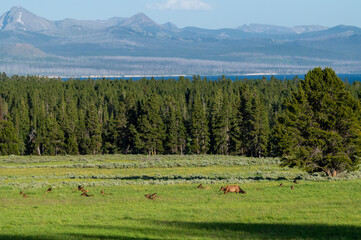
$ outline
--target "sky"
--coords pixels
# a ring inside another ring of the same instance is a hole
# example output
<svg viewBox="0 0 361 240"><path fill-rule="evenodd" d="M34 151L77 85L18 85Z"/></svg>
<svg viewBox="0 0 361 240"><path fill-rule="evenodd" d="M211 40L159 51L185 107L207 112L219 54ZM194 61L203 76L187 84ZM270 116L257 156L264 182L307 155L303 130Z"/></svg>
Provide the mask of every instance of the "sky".
<svg viewBox="0 0 361 240"><path fill-rule="evenodd" d="M254 23L276 25L290 27L302 25L321 25L329 27L343 24L361 27L361 0L0 0L0 15L8 11L14 6L20 6L39 16L43 17L50 20L61 20L67 18L72 18L84 20L104 20L113 17L129 17L141 11L156 22L162 24L168 22L175 24L179 27L193 26L212 29L225 28L233 28L247 24Z"/></svg>

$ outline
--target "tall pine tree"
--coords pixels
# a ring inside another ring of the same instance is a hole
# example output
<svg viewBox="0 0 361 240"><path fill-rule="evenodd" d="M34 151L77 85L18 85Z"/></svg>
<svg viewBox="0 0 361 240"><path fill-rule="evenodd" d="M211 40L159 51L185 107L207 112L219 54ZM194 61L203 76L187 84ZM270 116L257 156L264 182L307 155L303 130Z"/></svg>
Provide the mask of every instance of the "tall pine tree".
<svg viewBox="0 0 361 240"><path fill-rule="evenodd" d="M329 68L322 69L318 68L309 71L300 85L298 91L293 93L292 97L285 102L283 113L279 115L273 132L277 139L280 154L283 158L283 165L302 168L309 172L315 172L322 171L334 177L339 173L356 169L361 155L361 127L360 118L361 112L360 103L352 97L351 93L346 90L343 82L338 78L333 70Z"/></svg>
<svg viewBox="0 0 361 240"><path fill-rule="evenodd" d="M141 112L139 117L136 141L136 147L142 152L154 155L158 153L162 153L164 149L163 144L165 137L165 127L161 115L160 103L160 99L158 95L154 94L150 94L142 105L141 108Z"/></svg>
<svg viewBox="0 0 361 240"><path fill-rule="evenodd" d="M194 98L193 102L193 106L191 116L190 130L191 138L191 146L190 146L192 153L200 154L204 154L208 152L209 148L209 135L208 122L206 114L206 108L205 104L199 95L195 95Z"/></svg>

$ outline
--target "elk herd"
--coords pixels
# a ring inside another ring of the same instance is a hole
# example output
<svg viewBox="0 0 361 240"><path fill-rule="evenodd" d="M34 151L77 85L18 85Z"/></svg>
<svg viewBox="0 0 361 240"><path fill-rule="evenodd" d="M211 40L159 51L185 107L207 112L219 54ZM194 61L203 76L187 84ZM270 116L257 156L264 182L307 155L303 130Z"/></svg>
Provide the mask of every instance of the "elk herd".
<svg viewBox="0 0 361 240"><path fill-rule="evenodd" d="M225 193L223 194L232 193L237 193L246 194L246 190L245 192L240 186L236 185L228 185L224 186L221 186L220 190L218 191L222 191ZM80 191L82 192L80 196L87 197L94 197L94 195L90 195L88 194L89 190L85 189L82 185L78 185L78 187L72 191ZM156 192L152 194L150 193L143 195L148 199L153 200L159 197ZM197 189L212 189L208 186L204 186L200 183L197 187ZM101 189L100 194L104 196L107 195L112 195L112 193L106 193L102 190ZM22 195L24 199L25 198L29 198L29 196L21 191L20 190L20 195ZM53 190L52 189L51 187L47 189L43 195L44 196ZM295 184L299 184L298 183L296 179L295 178L292 182ZM284 185L282 182L279 186L279 187L283 187ZM294 190L294 185L291 185L291 189ZM257 189L255 190L259 190L261 189Z"/></svg>

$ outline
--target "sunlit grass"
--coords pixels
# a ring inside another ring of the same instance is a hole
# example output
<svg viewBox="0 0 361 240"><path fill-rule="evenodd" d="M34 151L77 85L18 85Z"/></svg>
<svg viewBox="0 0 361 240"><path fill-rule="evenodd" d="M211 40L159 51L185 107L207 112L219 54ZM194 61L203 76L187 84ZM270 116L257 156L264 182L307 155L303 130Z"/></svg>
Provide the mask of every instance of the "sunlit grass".
<svg viewBox="0 0 361 240"><path fill-rule="evenodd" d="M361 233L361 179L332 181L326 178L321 181L313 181L301 179L297 185L291 182L295 176L304 176L301 171L258 162L247 166L226 166L222 165L201 167L197 166L167 168L163 167L116 169L82 168L16 168L24 164L13 164L14 168L0 168L0 239L221 239L357 239ZM72 178L69 176L119 176L203 176L207 177L226 176L223 180L211 181L195 178L184 178L181 183L173 179L158 181L143 179L132 181L117 179ZM233 176L256 177L262 176L273 176L268 179L237 182L248 194L238 194L230 193L226 195L219 191L220 186L233 183ZM83 184L93 197L82 197L77 189L77 184ZM145 199L144 194L156 192L158 196L155 200ZM196 189L200 181L211 189ZM20 190L26 193L29 198L24 198L19 194ZM54 187L52 191L45 194L46 189L50 186ZM101 190L112 195L101 195ZM92 161L98 161L96 157L91 157ZM208 162L213 160L208 155ZM55 157L61 162L63 158ZM28 161L19 157L20 161ZM129 162L143 160L135 159ZM284 176L281 180L276 177ZM282 181L284 187L279 186ZM178 161L182 161L178 155Z"/></svg>

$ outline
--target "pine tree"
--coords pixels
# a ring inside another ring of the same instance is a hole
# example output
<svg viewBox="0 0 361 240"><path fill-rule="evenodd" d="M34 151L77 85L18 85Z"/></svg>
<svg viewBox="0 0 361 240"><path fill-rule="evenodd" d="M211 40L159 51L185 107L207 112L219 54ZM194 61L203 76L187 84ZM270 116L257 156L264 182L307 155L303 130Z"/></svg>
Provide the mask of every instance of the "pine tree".
<svg viewBox="0 0 361 240"><path fill-rule="evenodd" d="M79 128L81 135L80 150L82 154L96 154L100 153L101 148L102 144L101 129L101 125L99 119L99 115L96 106L91 101L88 106L84 116L80 115L79 122L84 122L84 126Z"/></svg>
<svg viewBox="0 0 361 240"><path fill-rule="evenodd" d="M168 152L172 154L183 154L185 150L186 142L186 134L185 130L184 121L179 107L176 103L174 97L170 97L166 99L166 108L165 112L166 126L166 137L165 146Z"/></svg>
<svg viewBox="0 0 361 240"><path fill-rule="evenodd" d="M47 117L42 123L40 137L37 138L37 143L40 144L41 155L53 155L64 154L66 153L64 147L64 134L60 128L60 127L55 118L51 117Z"/></svg>
<svg viewBox="0 0 361 240"><path fill-rule="evenodd" d="M223 96L222 90L219 89L216 94L213 105L212 110L211 134L213 153L220 154L228 154L230 145L230 107L227 98Z"/></svg>
<svg viewBox="0 0 361 240"><path fill-rule="evenodd" d="M252 156L257 157L266 156L267 152L267 148L269 132L268 118L267 113L262 103L258 94L255 90L250 90L246 84L242 90L241 99L241 107L243 123L242 126L243 149L244 153L248 156Z"/></svg>
<svg viewBox="0 0 361 240"><path fill-rule="evenodd" d="M106 147L105 153L124 153L126 154L129 150L130 144L130 137L131 139L126 112L126 108L124 102L120 102L118 109L116 112L116 116L108 121L106 130L104 133L105 149Z"/></svg>
<svg viewBox="0 0 361 240"><path fill-rule="evenodd" d="M19 140L14 127L11 121L8 121L0 120L0 154L2 155L19 154Z"/></svg>
<svg viewBox="0 0 361 240"><path fill-rule="evenodd" d="M165 137L165 127L161 116L160 107L160 100L158 95L154 94L150 94L142 105L137 128L137 140L136 145L139 150L146 153L154 155L158 153L162 153L164 149L163 144Z"/></svg>
<svg viewBox="0 0 361 240"><path fill-rule="evenodd" d="M291 98L286 101L283 113L278 116L274 131L277 140L280 154L283 158L283 165L302 168L309 172L315 172L322 171L333 177L342 172L356 169L361 154L360 150L361 142L360 103L346 90L343 82L338 78L333 70L329 68L317 68L308 72L298 89L298 91L293 93Z"/></svg>
<svg viewBox="0 0 361 240"><path fill-rule="evenodd" d="M190 146L192 153L200 154L204 154L208 152L209 148L209 136L208 121L206 115L206 109L205 104L201 99L199 95L196 95L194 98L193 106L192 110L190 127L191 141L191 146Z"/></svg>
<svg viewBox="0 0 361 240"><path fill-rule="evenodd" d="M243 150L243 146L242 129L243 119L241 109L240 96L238 91L238 93L235 98L231 105L230 124L230 153L233 155L242 155L244 154Z"/></svg>

